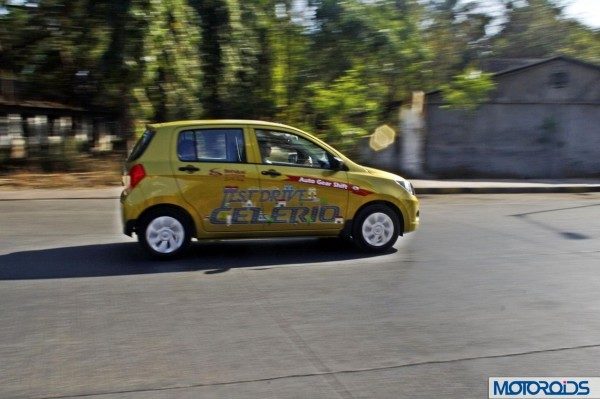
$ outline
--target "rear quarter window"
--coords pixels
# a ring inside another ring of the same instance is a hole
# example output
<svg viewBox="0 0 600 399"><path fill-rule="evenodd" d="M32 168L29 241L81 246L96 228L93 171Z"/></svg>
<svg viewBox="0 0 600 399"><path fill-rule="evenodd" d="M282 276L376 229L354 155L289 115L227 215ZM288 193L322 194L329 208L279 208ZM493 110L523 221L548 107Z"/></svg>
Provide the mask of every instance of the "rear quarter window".
<svg viewBox="0 0 600 399"><path fill-rule="evenodd" d="M155 134L155 132L150 130L146 130L139 139L135 145L132 151L127 160L129 162L133 161L139 158L145 151L148 147L151 141Z"/></svg>

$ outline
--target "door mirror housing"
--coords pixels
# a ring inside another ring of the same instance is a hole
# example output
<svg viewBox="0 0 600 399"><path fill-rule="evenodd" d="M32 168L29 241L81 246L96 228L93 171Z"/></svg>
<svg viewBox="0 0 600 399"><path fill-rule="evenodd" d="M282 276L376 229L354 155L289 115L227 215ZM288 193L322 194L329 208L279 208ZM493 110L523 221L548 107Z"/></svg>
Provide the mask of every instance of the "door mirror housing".
<svg viewBox="0 0 600 399"><path fill-rule="evenodd" d="M331 164L332 169L338 171L348 171L348 167L345 164L343 160L338 157L332 157Z"/></svg>

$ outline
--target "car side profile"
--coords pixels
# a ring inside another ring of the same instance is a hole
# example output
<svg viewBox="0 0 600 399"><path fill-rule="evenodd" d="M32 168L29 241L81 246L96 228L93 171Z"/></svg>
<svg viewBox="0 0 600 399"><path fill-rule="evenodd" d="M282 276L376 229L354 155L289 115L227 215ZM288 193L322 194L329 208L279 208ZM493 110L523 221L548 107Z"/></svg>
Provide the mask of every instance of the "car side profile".
<svg viewBox="0 0 600 399"><path fill-rule="evenodd" d="M124 233L130 236L135 232L141 245L152 255L159 258L173 258L184 252L192 240L306 236L338 236L350 239L361 249L375 252L388 250L401 235L415 230L419 224L419 203L411 183L400 176L356 164L332 147L307 133L289 126L267 122L243 120L202 120L150 124L133 149L126 163L121 205Z"/></svg>

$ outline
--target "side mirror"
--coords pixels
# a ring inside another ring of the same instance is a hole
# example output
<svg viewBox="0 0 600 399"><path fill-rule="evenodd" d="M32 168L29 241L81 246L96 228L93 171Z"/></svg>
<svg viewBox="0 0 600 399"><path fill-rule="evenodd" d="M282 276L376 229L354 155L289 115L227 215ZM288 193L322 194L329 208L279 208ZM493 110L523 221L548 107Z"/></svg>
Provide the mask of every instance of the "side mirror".
<svg viewBox="0 0 600 399"><path fill-rule="evenodd" d="M347 171L348 169L349 168L345 165L343 160L337 157L332 157L332 159L331 166L333 170L342 171Z"/></svg>

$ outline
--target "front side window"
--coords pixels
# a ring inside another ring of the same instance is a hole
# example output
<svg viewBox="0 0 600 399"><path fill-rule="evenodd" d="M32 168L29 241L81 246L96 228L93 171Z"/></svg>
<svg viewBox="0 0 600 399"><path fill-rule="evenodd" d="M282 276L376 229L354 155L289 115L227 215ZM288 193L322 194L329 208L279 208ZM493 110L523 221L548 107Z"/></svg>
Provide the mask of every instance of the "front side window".
<svg viewBox="0 0 600 399"><path fill-rule="evenodd" d="M256 130L256 137L258 142L261 155L261 160L263 164L272 164L286 166L299 166L326 169L330 169L332 156L326 151L316 144L302 137L292 133L263 130Z"/></svg>
<svg viewBox="0 0 600 399"><path fill-rule="evenodd" d="M184 131L179 134L177 151L179 160L186 162L221 162L242 163L246 161L244 146L243 129L197 129Z"/></svg>

